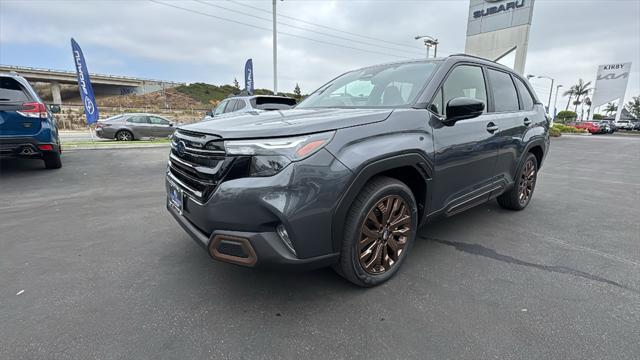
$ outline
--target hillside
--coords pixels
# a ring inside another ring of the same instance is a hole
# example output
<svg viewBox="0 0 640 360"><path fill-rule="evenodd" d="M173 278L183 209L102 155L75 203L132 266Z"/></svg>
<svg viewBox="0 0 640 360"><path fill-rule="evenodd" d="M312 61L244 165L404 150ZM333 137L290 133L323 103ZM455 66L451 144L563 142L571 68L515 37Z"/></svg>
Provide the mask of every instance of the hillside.
<svg viewBox="0 0 640 360"><path fill-rule="evenodd" d="M192 108L201 109L208 108L209 106L174 88L163 91L158 91L141 95L135 94L120 96L114 96L98 99L97 98L98 106L107 107L140 108L151 108L188 109Z"/></svg>
<svg viewBox="0 0 640 360"><path fill-rule="evenodd" d="M236 95L240 93L240 89L228 84L219 86L203 83L192 83L194 84L180 86L175 88L177 91L187 95L203 104L215 105L220 101L231 95ZM266 89L255 89L255 95L272 95L273 91ZM291 93L279 93L279 94L296 98L300 98L301 97Z"/></svg>

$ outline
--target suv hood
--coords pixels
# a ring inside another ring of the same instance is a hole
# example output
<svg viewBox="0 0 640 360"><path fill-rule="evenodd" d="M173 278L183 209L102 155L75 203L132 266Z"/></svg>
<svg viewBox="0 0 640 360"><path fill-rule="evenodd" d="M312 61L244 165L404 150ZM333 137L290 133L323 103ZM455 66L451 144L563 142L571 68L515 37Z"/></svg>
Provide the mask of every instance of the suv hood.
<svg viewBox="0 0 640 360"><path fill-rule="evenodd" d="M260 111L243 113L236 116L222 117L187 125L180 126L180 129L220 136L224 139L290 136L311 133L334 130L342 128L357 126L385 120L391 114L394 109L324 109L296 109L280 111Z"/></svg>

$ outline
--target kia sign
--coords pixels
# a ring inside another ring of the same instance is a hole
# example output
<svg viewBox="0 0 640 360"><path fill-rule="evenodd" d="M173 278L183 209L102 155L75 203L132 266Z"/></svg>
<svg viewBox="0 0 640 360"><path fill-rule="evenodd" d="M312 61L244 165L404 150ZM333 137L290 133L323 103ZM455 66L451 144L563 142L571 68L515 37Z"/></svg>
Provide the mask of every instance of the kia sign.
<svg viewBox="0 0 640 360"><path fill-rule="evenodd" d="M99 117L99 112L96 104L93 90L91 84L87 67L86 62L81 49L77 42L72 37L71 41L74 63L76 69L78 85L80 94L84 107L87 123L89 125L98 121Z"/></svg>
<svg viewBox="0 0 640 360"><path fill-rule="evenodd" d="M616 115L616 120L619 120L622 110L631 67L631 62L625 63L616 63L601 65L598 68L594 92L592 98L592 107L593 109L619 99L618 106L618 111ZM590 119L593 117L593 110L590 114Z"/></svg>

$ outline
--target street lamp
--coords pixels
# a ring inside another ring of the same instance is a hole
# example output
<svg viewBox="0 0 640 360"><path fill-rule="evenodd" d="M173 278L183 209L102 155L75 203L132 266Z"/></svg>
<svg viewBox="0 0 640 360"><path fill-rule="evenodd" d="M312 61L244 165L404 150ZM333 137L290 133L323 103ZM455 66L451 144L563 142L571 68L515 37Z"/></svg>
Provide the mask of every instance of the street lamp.
<svg viewBox="0 0 640 360"><path fill-rule="evenodd" d="M418 35L414 37L415 40L424 39L424 44L426 48L426 57L429 58L429 52L431 47L434 47L434 58L437 57L437 48L439 43L438 39L432 37L427 35Z"/></svg>
<svg viewBox="0 0 640 360"><path fill-rule="evenodd" d="M557 114L557 102L559 90L564 85L557 85L556 89L556 93L554 103L554 113L553 117L555 120L555 118Z"/></svg>
<svg viewBox="0 0 640 360"><path fill-rule="evenodd" d="M543 78L551 80L550 94L549 95L547 109L550 113L550 106L551 98L553 90L554 84L555 79L545 76L541 76L531 75L527 75L527 78L530 79L534 77L539 78Z"/></svg>

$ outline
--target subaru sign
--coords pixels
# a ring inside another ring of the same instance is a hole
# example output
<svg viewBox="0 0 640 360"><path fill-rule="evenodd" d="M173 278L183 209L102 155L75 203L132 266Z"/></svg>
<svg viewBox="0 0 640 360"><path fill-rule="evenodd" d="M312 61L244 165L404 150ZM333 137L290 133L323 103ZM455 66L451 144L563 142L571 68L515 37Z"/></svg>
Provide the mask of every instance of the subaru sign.
<svg viewBox="0 0 640 360"><path fill-rule="evenodd" d="M91 84L88 70L86 64L86 62L81 49L77 42L72 37L71 43L79 90L81 99L83 103L87 122L88 125L92 124L98 121L99 117L99 112L96 104L93 90Z"/></svg>
<svg viewBox="0 0 640 360"><path fill-rule="evenodd" d="M467 35L469 36L524 25L531 24L533 9L533 0L470 0L469 18L467 28Z"/></svg>

